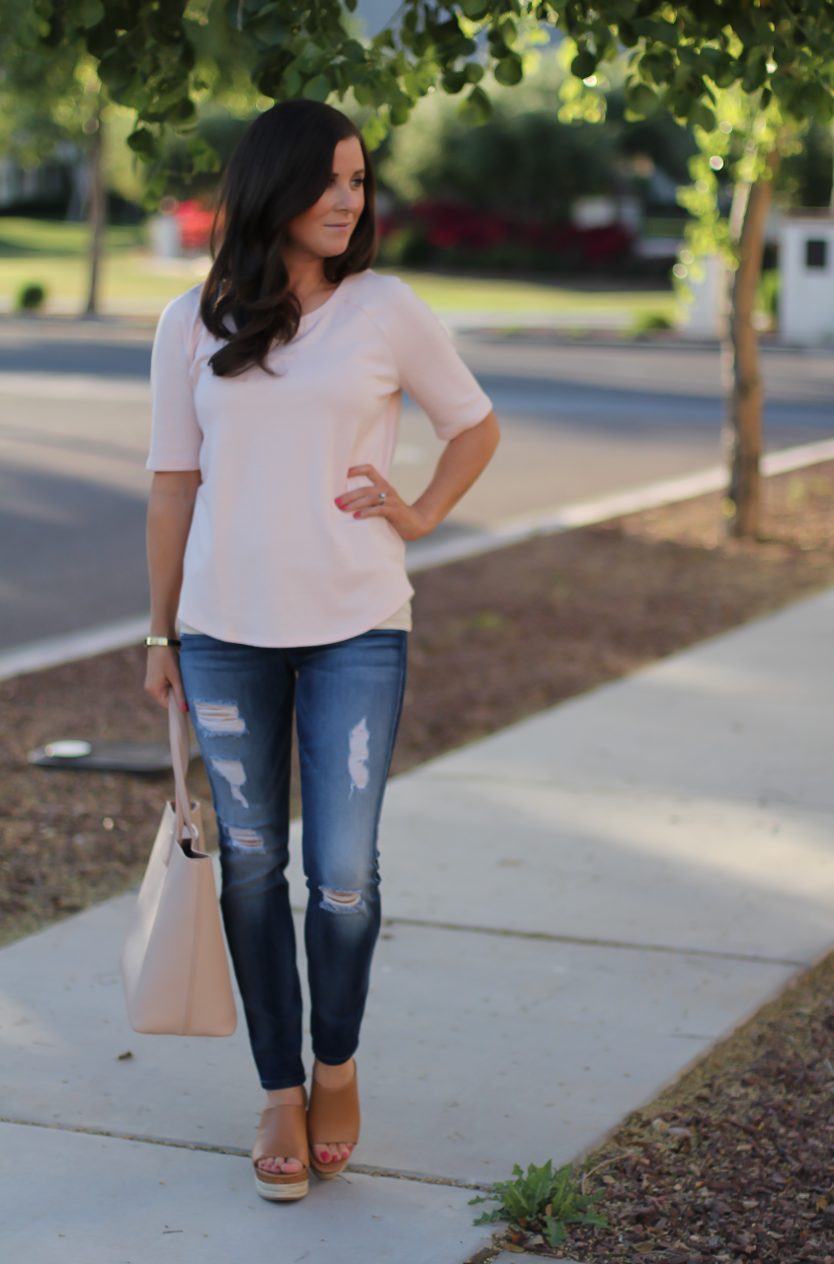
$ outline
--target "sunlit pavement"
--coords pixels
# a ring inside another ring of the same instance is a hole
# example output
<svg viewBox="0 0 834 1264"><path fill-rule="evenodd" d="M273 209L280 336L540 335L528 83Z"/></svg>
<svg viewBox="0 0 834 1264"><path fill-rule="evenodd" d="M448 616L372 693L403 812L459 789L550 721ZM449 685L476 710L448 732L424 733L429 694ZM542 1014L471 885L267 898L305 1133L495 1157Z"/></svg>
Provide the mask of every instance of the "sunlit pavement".
<svg viewBox="0 0 834 1264"><path fill-rule="evenodd" d="M359 1061L364 1127L352 1170L293 1207L267 1205L255 1196L248 1159L260 1098L244 1029L221 1041L140 1036L127 1027L116 962L133 896L112 900L0 951L0 1219L8 1264L112 1264L117 1261L225 1264L244 1250L286 1261L419 1264L461 1264L485 1241L468 1204L472 1186L509 1176L514 1163L573 1160L828 947L834 937L834 808L829 755L834 684L830 670L834 591L666 660L397 778L389 786L381 829L384 929L377 953ZM295 833L290 879L294 905L305 902Z"/></svg>

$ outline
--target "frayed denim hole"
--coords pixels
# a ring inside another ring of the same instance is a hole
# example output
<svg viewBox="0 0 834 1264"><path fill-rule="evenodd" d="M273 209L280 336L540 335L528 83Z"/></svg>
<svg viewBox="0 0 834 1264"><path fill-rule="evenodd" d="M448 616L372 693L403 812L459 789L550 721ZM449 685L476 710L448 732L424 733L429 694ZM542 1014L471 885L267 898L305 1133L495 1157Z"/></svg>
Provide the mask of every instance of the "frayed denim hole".
<svg viewBox="0 0 834 1264"><path fill-rule="evenodd" d="M239 736L246 733L246 723L240 715L238 705L233 702L195 700L191 709L201 730L207 734L215 736Z"/></svg>
<svg viewBox="0 0 834 1264"><path fill-rule="evenodd" d="M367 788L369 780L369 770L368 766L370 734L367 723L367 718L363 717L350 732L349 740L348 768L350 779L350 795L354 790L363 791Z"/></svg>
<svg viewBox="0 0 834 1264"><path fill-rule="evenodd" d="M221 837L226 841L229 848L236 851L245 852L258 852L262 853L266 850L263 836L256 831L251 829L231 826L221 823Z"/></svg>
<svg viewBox="0 0 834 1264"><path fill-rule="evenodd" d="M320 886L322 897L320 908L338 915L349 915L362 911L365 907L360 890L352 891L344 891Z"/></svg>
<svg viewBox="0 0 834 1264"><path fill-rule="evenodd" d="M212 757L211 762L212 766L217 773L227 781L231 789L232 797L247 809L249 804L242 792L242 787L246 782L246 775L242 762L238 760L231 760Z"/></svg>

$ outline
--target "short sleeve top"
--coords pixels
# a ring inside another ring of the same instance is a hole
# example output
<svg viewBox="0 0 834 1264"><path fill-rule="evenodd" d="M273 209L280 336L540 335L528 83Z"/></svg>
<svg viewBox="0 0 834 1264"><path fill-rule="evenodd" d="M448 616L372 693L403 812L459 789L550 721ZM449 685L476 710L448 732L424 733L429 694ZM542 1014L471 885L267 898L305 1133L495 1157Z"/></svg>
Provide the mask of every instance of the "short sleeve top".
<svg viewBox="0 0 834 1264"><path fill-rule="evenodd" d="M403 390L426 412L438 437L449 441L487 417L492 405L454 349L446 332L429 308L401 280L367 271L345 279L320 308L302 317L296 338L270 352L267 372L257 366L236 377L215 377L208 362L221 345L201 321L199 286L172 301L162 314L155 338L151 368L153 427L148 468L155 471L200 470L201 480L186 548L179 612L182 621L217 639L268 648L327 644L356 636L377 626L400 608L413 593L405 572L405 544L384 518L357 519L337 509L336 497L368 480L346 478L349 467L370 463L387 479L396 443Z"/></svg>

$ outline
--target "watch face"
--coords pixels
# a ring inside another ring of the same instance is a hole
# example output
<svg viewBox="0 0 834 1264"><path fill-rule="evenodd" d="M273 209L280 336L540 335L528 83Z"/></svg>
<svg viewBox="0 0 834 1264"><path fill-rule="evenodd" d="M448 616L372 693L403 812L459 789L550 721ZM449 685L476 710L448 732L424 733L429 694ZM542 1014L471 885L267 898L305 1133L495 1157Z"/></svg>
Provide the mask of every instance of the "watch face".
<svg viewBox="0 0 834 1264"><path fill-rule="evenodd" d="M92 745L87 741L75 739L63 739L44 746L44 752L48 757L70 759L88 756L92 751Z"/></svg>

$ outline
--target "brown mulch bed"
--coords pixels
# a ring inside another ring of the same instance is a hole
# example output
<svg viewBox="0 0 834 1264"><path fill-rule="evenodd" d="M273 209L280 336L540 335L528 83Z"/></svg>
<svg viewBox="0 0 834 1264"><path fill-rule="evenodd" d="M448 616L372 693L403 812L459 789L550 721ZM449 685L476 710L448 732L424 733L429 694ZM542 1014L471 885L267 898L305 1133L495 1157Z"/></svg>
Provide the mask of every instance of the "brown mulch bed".
<svg viewBox="0 0 834 1264"><path fill-rule="evenodd" d="M601 1264L660 1264L706 1264L709 1260L742 1264L834 1263L834 954L830 955L750 1020L645 1109L632 1114L602 1147L586 1158L587 1192L605 1188L605 1197L597 1208L609 1221L606 1229L574 1231L556 1253L542 1249L534 1252Z"/></svg>
<svg viewBox="0 0 834 1264"><path fill-rule="evenodd" d="M416 575L415 630L411 639L409 682L393 771L398 772L798 598L834 581L834 462L765 481L764 540L743 543L722 538L719 496L708 496L593 527L537 540ZM25 761L28 750L56 738L166 740L165 714L142 693L143 653L133 648L0 683L0 766L3 787L0 818L0 942L6 942L130 886L140 879L168 787L168 779L37 769ZM209 797L205 773L199 761L192 769L192 788L205 802Z"/></svg>

